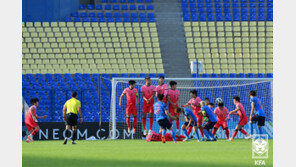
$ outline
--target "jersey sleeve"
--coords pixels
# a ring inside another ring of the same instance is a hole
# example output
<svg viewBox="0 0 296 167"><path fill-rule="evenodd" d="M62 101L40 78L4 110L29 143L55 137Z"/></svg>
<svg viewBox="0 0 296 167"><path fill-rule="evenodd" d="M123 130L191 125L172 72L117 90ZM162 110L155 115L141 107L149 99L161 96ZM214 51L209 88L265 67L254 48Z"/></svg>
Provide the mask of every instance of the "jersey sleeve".
<svg viewBox="0 0 296 167"><path fill-rule="evenodd" d="M124 89L123 94L126 94L127 93L127 89Z"/></svg>
<svg viewBox="0 0 296 167"><path fill-rule="evenodd" d="M251 98L250 100L251 104L253 102L255 102L254 98Z"/></svg>
<svg viewBox="0 0 296 167"><path fill-rule="evenodd" d="M218 108L215 108L214 113L216 116L218 113Z"/></svg>
<svg viewBox="0 0 296 167"><path fill-rule="evenodd" d="M78 107L81 108L81 103L82 102L78 101Z"/></svg>
<svg viewBox="0 0 296 167"><path fill-rule="evenodd" d="M66 100L66 103L64 105L65 109L67 106L68 100L67 102Z"/></svg>

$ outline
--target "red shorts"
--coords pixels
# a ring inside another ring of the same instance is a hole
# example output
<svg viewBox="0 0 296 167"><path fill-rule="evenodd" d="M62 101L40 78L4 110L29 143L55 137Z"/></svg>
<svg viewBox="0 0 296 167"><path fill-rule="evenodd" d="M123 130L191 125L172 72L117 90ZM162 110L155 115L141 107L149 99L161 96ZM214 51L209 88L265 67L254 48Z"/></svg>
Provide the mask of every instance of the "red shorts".
<svg viewBox="0 0 296 167"><path fill-rule="evenodd" d="M214 128L219 128L221 125L223 129L227 128L228 126L226 121L219 121L215 124Z"/></svg>
<svg viewBox="0 0 296 167"><path fill-rule="evenodd" d="M172 105L169 105L169 113L173 116L179 116L179 114L175 112L175 109L178 108L178 103L174 109Z"/></svg>
<svg viewBox="0 0 296 167"><path fill-rule="evenodd" d="M240 119L238 124L242 126L244 126L248 123L248 119Z"/></svg>
<svg viewBox="0 0 296 167"><path fill-rule="evenodd" d="M143 105L142 111L143 109L143 113L153 113L153 103L149 104L145 103Z"/></svg>
<svg viewBox="0 0 296 167"><path fill-rule="evenodd" d="M197 117L198 123L197 121L197 126L201 126L203 121L203 116L201 115L194 115Z"/></svg>
<svg viewBox="0 0 296 167"><path fill-rule="evenodd" d="M137 109L136 105L127 105L126 108L126 115L128 116L133 115L137 115Z"/></svg>
<svg viewBox="0 0 296 167"><path fill-rule="evenodd" d="M37 127L38 125L35 121L31 120L26 120L25 123L26 126L28 131L31 131L32 129Z"/></svg>

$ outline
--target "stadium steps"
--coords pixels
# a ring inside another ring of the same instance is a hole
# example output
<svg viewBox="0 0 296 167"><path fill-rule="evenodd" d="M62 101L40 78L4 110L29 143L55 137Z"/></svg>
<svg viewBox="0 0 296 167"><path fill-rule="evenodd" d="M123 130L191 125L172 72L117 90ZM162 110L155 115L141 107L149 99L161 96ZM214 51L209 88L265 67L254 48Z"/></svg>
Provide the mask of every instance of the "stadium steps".
<svg viewBox="0 0 296 167"><path fill-rule="evenodd" d="M171 1L173 0L163 0L161 1L154 1L155 10L155 14L157 19L157 27L159 38L159 42L161 50L162 57L164 70L167 77L191 77L189 61L187 54L186 46L186 42L184 28L182 18L181 8L177 0Z"/></svg>

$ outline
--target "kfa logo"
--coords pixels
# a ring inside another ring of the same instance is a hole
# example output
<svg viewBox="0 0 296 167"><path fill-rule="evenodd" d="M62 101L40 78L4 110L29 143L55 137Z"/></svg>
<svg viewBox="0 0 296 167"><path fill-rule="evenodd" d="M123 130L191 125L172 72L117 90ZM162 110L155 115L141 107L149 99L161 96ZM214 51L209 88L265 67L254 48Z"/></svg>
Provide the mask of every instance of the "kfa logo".
<svg viewBox="0 0 296 167"><path fill-rule="evenodd" d="M268 145L269 147L268 140L268 135L261 135L255 134L257 135L253 135L252 144L252 158L255 159L264 159L268 158Z"/></svg>

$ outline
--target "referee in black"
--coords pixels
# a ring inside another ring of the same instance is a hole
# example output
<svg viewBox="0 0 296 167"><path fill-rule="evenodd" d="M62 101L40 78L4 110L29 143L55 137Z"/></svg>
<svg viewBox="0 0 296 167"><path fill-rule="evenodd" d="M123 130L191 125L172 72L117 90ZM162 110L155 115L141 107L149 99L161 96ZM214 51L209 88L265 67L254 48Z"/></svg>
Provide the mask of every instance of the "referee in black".
<svg viewBox="0 0 296 167"><path fill-rule="evenodd" d="M81 106L81 102L75 98L77 98L77 92L72 92L71 96L72 98L67 101L64 105L63 110L63 118L66 124L66 128L65 135L64 144L67 144L67 141L70 136L71 138L70 127L71 125L72 127L73 134L72 139L72 144L76 144L75 141L77 134L77 118L78 120L77 112L77 110L80 116L80 124L82 121Z"/></svg>

